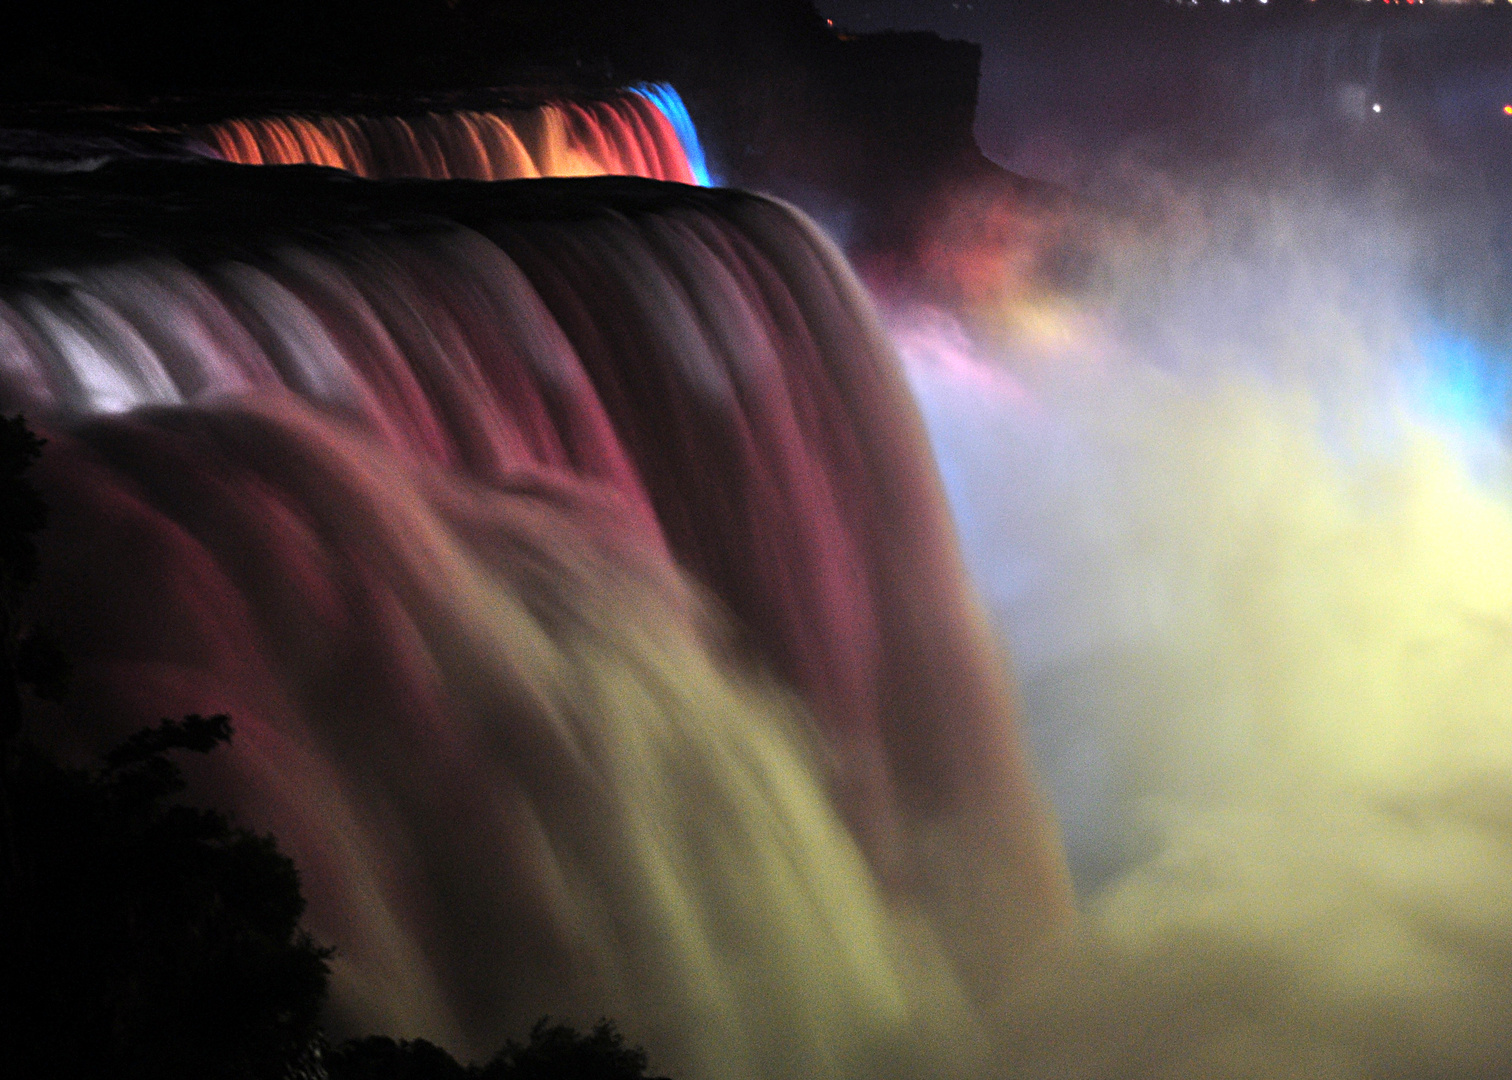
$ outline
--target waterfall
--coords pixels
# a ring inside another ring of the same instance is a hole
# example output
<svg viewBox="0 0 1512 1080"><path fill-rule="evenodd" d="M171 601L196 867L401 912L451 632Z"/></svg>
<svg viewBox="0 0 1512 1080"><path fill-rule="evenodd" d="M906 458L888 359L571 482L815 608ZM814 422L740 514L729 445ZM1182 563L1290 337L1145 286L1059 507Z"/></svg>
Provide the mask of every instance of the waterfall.
<svg viewBox="0 0 1512 1080"><path fill-rule="evenodd" d="M382 115L287 114L239 117L192 128L187 133L225 160L250 165L314 164L338 168L369 178L460 179L488 180L605 175L629 175L708 186L708 172L692 121L673 87L656 83L599 98L553 101L531 107L431 111L412 116Z"/></svg>
<svg viewBox="0 0 1512 1080"><path fill-rule="evenodd" d="M677 1076L920 1076L979 1068L984 1045L973 1007L1068 910L1063 859L1013 731L1013 699L993 637L966 578L918 413L889 342L845 260L799 212L757 195L622 178L541 180L530 184L367 183L340 173L122 161L85 174L9 176L0 205L0 396L38 421L52 441L41 471L53 515L37 602L79 669L69 713L85 744L171 713L229 711L239 728L233 749L204 765L197 788L278 837L302 870L315 935L338 948L333 989L338 1029L428 1037L479 1056L538 1015L615 1016Z"/></svg>

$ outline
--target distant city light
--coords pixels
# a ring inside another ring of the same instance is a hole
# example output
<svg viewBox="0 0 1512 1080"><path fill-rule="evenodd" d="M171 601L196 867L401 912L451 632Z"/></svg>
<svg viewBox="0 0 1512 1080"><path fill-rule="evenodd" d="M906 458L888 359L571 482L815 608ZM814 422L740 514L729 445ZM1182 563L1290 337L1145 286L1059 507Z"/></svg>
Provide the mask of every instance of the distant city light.
<svg viewBox="0 0 1512 1080"><path fill-rule="evenodd" d="M1507 116L1512 116L1512 104L1507 104L1503 106L1502 110Z"/></svg>

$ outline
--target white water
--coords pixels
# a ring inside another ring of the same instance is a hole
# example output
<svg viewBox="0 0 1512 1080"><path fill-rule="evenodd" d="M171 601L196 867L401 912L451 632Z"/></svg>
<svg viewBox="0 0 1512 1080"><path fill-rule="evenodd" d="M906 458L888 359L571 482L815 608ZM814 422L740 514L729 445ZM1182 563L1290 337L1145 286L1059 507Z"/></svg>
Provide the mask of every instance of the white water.
<svg viewBox="0 0 1512 1080"><path fill-rule="evenodd" d="M1018 666L1031 741L1059 809L1085 915L1081 941L1003 1003L1006 1075L1021 1077L1356 1077L1505 1076L1512 1065L1512 500L1508 499L1504 385L1491 332L1448 332L1417 281L1447 257L1441 238L1389 198L1304 188L1256 195L1251 184L1188 187L1165 178L1158 226L1108 228L1099 235L1097 268L1085 290L983 310L976 339L939 312L896 312L895 327L930 428L971 565Z"/></svg>

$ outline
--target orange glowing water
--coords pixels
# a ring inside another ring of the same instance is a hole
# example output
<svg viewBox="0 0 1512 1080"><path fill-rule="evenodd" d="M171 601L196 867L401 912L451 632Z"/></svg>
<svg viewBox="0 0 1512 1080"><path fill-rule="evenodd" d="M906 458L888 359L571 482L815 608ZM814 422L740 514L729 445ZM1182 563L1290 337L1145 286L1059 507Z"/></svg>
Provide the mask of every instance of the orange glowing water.
<svg viewBox="0 0 1512 1080"><path fill-rule="evenodd" d="M686 183L696 180L673 123L643 94L627 91L600 100L551 102L534 108L432 112L416 116L326 115L288 115L236 118L210 125L193 132L226 160L251 165L315 164L342 169L367 178L461 179L489 180L604 175L629 175Z"/></svg>

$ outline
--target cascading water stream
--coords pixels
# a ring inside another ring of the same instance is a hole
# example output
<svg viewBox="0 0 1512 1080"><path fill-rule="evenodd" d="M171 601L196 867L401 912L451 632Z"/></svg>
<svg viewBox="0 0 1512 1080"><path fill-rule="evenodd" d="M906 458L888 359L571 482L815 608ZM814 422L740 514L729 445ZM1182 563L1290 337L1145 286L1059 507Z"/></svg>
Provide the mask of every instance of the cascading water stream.
<svg viewBox="0 0 1512 1080"><path fill-rule="evenodd" d="M476 1057L547 1011L586 1023L607 1012L677 1077L1503 1077L1512 1054L1511 759L1512 585L1506 366L1487 333L1423 307L1400 209L1213 185L1181 202L1163 180L1156 238L1105 220L1083 291L1024 295L978 316L976 341L945 317L896 316L907 382L849 269L801 215L762 197L632 180L372 184L333 172L136 161L73 176L6 175L0 201L0 398L40 421L52 440L41 469L53 515L38 601L79 670L67 727L81 752L165 713L230 711L240 732L232 752L198 764L197 792L276 834L302 867L312 929L336 946L334 1030L423 1035ZM1021 715L1055 797L1084 908L1070 937L1061 844L1039 803L1012 726ZM986 282L1017 256L981 242L973 219L934 255L975 261L948 280ZM968 560L1023 682L1020 711L961 565L943 494L949 493Z"/></svg>
<svg viewBox="0 0 1512 1080"><path fill-rule="evenodd" d="M676 90L665 84L653 84L599 98L550 102L532 107L432 111L412 116L384 115L294 114L240 117L189 129L186 133L225 160L248 165L314 164L338 168L369 178L458 179L489 180L606 175L627 175L707 186L710 181L695 128Z"/></svg>
<svg viewBox="0 0 1512 1080"><path fill-rule="evenodd" d="M1068 910L1061 854L1012 733L1013 702L995 645L968 586L916 409L870 306L840 256L800 214L759 196L624 179L374 185L335 173L122 162L88 174L7 181L0 337L5 404L39 418L53 441L42 470L54 512L39 600L80 671L70 712L121 729L177 712L230 711L241 734L200 787L279 839L303 870L315 934L337 946L335 1010L347 1028L425 1035L477 1056L541 1013L617 1016L681 1076L918 1075L972 1069L983 1049L969 995L984 992Z"/></svg>

